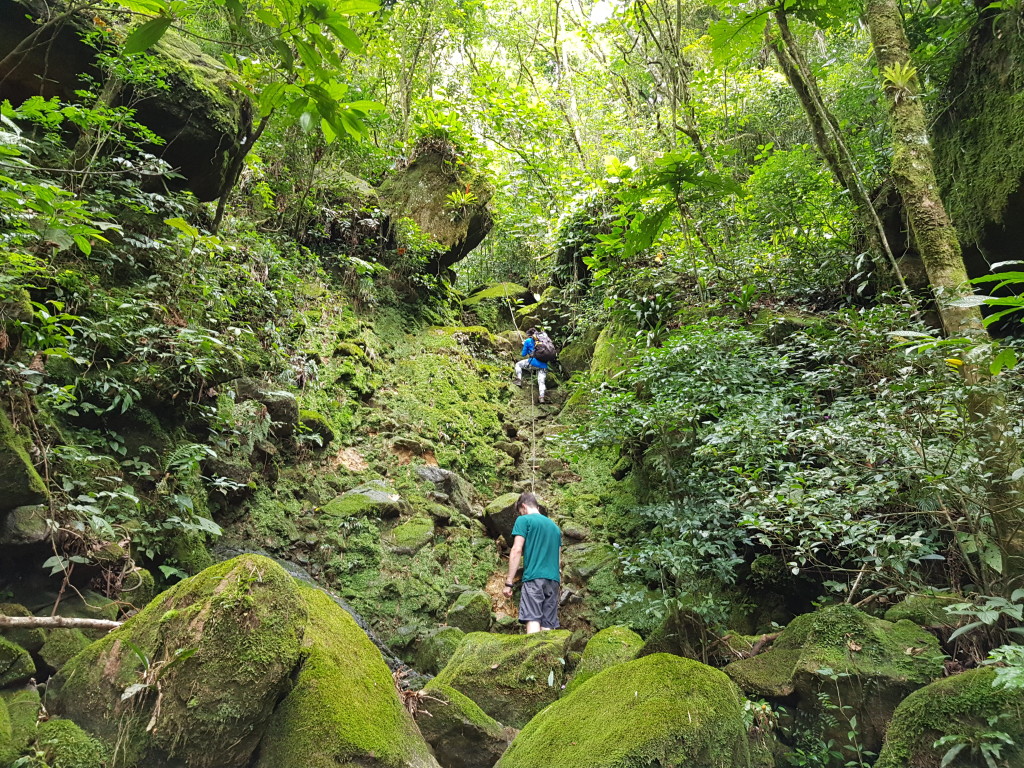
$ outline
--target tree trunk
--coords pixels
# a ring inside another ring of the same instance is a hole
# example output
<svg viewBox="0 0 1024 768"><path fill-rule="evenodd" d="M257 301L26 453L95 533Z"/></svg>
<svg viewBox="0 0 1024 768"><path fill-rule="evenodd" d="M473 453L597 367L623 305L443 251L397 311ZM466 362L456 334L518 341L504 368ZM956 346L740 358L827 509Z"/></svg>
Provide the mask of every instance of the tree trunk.
<svg viewBox="0 0 1024 768"><path fill-rule="evenodd" d="M0 628L9 629L44 629L67 628L113 630L120 626L122 622L98 619L77 618L56 616L50 617L34 617L8 616L0 614Z"/></svg>
<svg viewBox="0 0 1024 768"><path fill-rule="evenodd" d="M942 324L947 336L987 337L978 307L954 307L951 303L968 291L968 279L957 234L940 197L924 108L920 99L917 76L910 64L910 49L897 0L866 0L865 12L879 70L910 75L891 78L883 76L884 88L890 103L893 154L892 173L904 205L913 238L921 255L937 304Z"/></svg>

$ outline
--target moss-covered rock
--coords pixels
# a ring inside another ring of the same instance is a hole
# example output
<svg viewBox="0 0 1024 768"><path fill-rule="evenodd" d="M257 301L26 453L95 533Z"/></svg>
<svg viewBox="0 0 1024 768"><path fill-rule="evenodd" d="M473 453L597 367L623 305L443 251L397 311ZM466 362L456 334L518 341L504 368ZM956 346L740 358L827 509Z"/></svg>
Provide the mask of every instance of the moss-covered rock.
<svg viewBox="0 0 1024 768"><path fill-rule="evenodd" d="M564 768L637 768L649 766L691 766L703 768L732 768L749 765L750 755L740 692L722 672L689 659L665 654L656 654L611 667L597 674L538 715L522 730L498 764L498 768L535 768L544 764Z"/></svg>
<svg viewBox="0 0 1024 768"><path fill-rule="evenodd" d="M416 669L422 673L435 675L448 663L464 637L466 632L455 626L439 627L421 639L416 654Z"/></svg>
<svg viewBox="0 0 1024 768"><path fill-rule="evenodd" d="M434 521L428 517L416 516L401 523L392 530L389 537L391 545L395 552L401 554L414 554L431 542L434 536Z"/></svg>
<svg viewBox="0 0 1024 768"><path fill-rule="evenodd" d="M502 536L508 544L512 544L512 532L518 513L515 506L520 494L510 492L497 497L486 506L484 513L484 522L489 533L495 537Z"/></svg>
<svg viewBox="0 0 1024 768"><path fill-rule="evenodd" d="M20 753L29 746L36 734L36 726L41 707L41 701L39 691L33 684L19 689L12 689L0 691L0 700L4 703L9 717L11 738L10 743L10 749L15 753Z"/></svg>
<svg viewBox="0 0 1024 768"><path fill-rule="evenodd" d="M651 633L637 655L644 656L656 653L670 653L686 657L717 666L723 665L734 658L720 641L718 634L710 630L705 621L693 611L682 609L669 612L655 631Z"/></svg>
<svg viewBox="0 0 1024 768"><path fill-rule="evenodd" d="M50 719L38 724L35 742L37 751L42 753L46 764L52 768L105 768L110 755L108 747L86 733L74 722L64 719Z"/></svg>
<svg viewBox="0 0 1024 768"><path fill-rule="evenodd" d="M7 706L4 700L0 697L0 765L7 766L17 757L18 751L13 744L12 726Z"/></svg>
<svg viewBox="0 0 1024 768"><path fill-rule="evenodd" d="M350 518L365 517L376 519L393 519L411 510L409 504L390 488L380 481L373 481L352 489L336 497L322 507L322 511L326 524L343 521Z"/></svg>
<svg viewBox="0 0 1024 768"><path fill-rule="evenodd" d="M448 611L446 617L446 622L450 625L458 628L465 632L486 632L490 627L492 616L490 595L482 590L465 591L459 595Z"/></svg>
<svg viewBox="0 0 1024 768"><path fill-rule="evenodd" d="M46 639L43 629L0 629L0 636L5 638L27 650L34 653L39 651ZM32 617L31 611L23 605L11 603L0 603L0 615L14 617Z"/></svg>
<svg viewBox="0 0 1024 768"><path fill-rule="evenodd" d="M582 335L564 346L558 356L558 360L563 370L570 375L585 372L589 370L597 340L601 330L598 326L593 326L585 331Z"/></svg>
<svg viewBox="0 0 1024 768"><path fill-rule="evenodd" d="M491 768L507 748L515 732L490 717L474 702L450 686L432 683L423 690L417 722L425 739L434 749L443 768Z"/></svg>
<svg viewBox="0 0 1024 768"><path fill-rule="evenodd" d="M316 411L305 409L299 411L298 418L302 433L308 435L314 435L319 438L319 448L323 448L333 441L335 436L332 428L328 420L323 415Z"/></svg>
<svg viewBox="0 0 1024 768"><path fill-rule="evenodd" d="M539 711L558 698L564 679L564 662L566 645L571 635L568 631L556 630L528 635L502 635L477 632L467 634L450 661L435 679L437 685L449 685L474 701L489 715L513 727L521 728Z"/></svg>
<svg viewBox="0 0 1024 768"><path fill-rule="evenodd" d="M172 587L130 620L74 657L52 680L46 696L49 711L69 717L106 742L123 744L125 765L168 766L184 764L198 768L226 768L246 766L275 705L289 685L289 677L298 659L306 611L293 578L274 562L261 556L245 555L216 565Z"/></svg>
<svg viewBox="0 0 1024 768"><path fill-rule="evenodd" d="M36 671L32 658L28 651L4 638L0 638L0 688L22 684L34 676Z"/></svg>
<svg viewBox="0 0 1024 768"><path fill-rule="evenodd" d="M907 620L924 627L952 627L958 624L960 618L947 612L944 608L962 601L953 595L929 594L922 594L909 596L886 611L884 616L885 620L892 622Z"/></svg>
<svg viewBox="0 0 1024 768"><path fill-rule="evenodd" d="M379 651L350 616L323 592L301 585L301 601L309 616L302 645L302 659L294 686L275 711L261 744L255 768L346 768L377 766L392 768L436 768L437 764L398 697L393 679Z"/></svg>
<svg viewBox="0 0 1024 768"><path fill-rule="evenodd" d="M614 625L600 631L588 641L571 681L566 687L567 694L592 677L610 666L632 660L643 645L643 639L627 627L619 625Z"/></svg>
<svg viewBox="0 0 1024 768"><path fill-rule="evenodd" d="M434 485L436 497L457 509L464 515L469 516L473 514L472 503L474 492L472 485L456 473L439 467L427 466L418 466L415 470L417 477Z"/></svg>
<svg viewBox="0 0 1024 768"><path fill-rule="evenodd" d="M831 738L840 746L847 744L851 718L856 716L858 737L861 747L877 753L890 718L897 705L910 693L942 675L944 658L933 635L909 621L890 622L872 617L853 607L842 605L823 609L794 619L767 652L729 664L724 670L747 694L773 698L795 695L800 714L824 729L826 740ZM822 699L843 707L841 711L831 709Z"/></svg>
<svg viewBox="0 0 1024 768"><path fill-rule="evenodd" d="M985 762L977 750L986 739L984 734L998 731L1008 735L1011 743L1003 746L998 764L1008 766L1024 765L1024 690L993 687L996 672L990 668L971 670L933 683L912 693L896 708L875 768L938 768L946 752L957 743L969 744L950 765L972 768L985 766ZM935 742L944 737L956 737L943 746L935 747Z"/></svg>
<svg viewBox="0 0 1024 768"><path fill-rule="evenodd" d="M38 544L45 542L49 539L51 532L47 519L49 515L49 508L41 503L32 505L20 506L10 510L0 527L0 546L12 546Z"/></svg>
<svg viewBox="0 0 1024 768"><path fill-rule="evenodd" d="M455 165L453 158L433 147L420 146L412 163L385 180L378 190L381 203L394 220L409 218L438 244L438 250L424 267L426 272L435 274L465 258L485 237L493 223L488 203L493 194L493 188L485 178L468 171L464 164ZM461 202L453 202L452 195L458 195Z"/></svg>
<svg viewBox="0 0 1024 768"><path fill-rule="evenodd" d="M66 628L48 630L46 641L39 652L39 656L43 663L52 671L58 670L72 658L90 644L91 640L79 629Z"/></svg>
<svg viewBox="0 0 1024 768"><path fill-rule="evenodd" d="M0 409L0 511L13 509L20 506L37 504L45 500L47 494L45 485L32 463L27 452L25 441L14 429L6 414Z"/></svg>

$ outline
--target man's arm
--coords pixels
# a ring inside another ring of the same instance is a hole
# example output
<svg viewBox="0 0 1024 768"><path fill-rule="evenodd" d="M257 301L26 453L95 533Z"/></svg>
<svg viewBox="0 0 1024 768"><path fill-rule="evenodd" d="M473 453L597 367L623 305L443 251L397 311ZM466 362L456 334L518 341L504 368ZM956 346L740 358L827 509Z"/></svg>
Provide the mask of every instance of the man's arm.
<svg viewBox="0 0 1024 768"><path fill-rule="evenodd" d="M509 561L508 572L503 591L506 597L512 596L512 584L513 584L520 565L523 550L525 543L525 537L518 535L514 537L514 540L509 557Z"/></svg>

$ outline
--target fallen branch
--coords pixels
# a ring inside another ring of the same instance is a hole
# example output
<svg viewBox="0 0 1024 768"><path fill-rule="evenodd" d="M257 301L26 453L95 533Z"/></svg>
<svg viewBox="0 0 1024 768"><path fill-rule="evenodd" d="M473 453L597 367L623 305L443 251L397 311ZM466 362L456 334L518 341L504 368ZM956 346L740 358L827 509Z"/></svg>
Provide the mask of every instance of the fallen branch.
<svg viewBox="0 0 1024 768"><path fill-rule="evenodd" d="M49 617L29 617L0 615L0 629L33 629L40 628L44 629L65 628L112 630L120 626L122 622L110 620L66 617L57 616Z"/></svg>

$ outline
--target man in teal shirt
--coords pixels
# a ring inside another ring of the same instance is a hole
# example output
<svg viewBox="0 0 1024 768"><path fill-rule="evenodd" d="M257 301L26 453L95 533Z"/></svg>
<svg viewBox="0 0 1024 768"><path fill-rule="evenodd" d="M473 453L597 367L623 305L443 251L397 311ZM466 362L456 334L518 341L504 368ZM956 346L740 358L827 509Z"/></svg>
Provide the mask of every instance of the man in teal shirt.
<svg viewBox="0 0 1024 768"><path fill-rule="evenodd" d="M519 621L526 625L527 634L559 628L558 611L560 592L560 563L561 531L555 523L540 512L539 505L533 493L523 492L516 503L517 518L512 531L513 543L509 558L509 568L503 592L506 597L511 597L514 579L522 559L524 567L519 610Z"/></svg>

